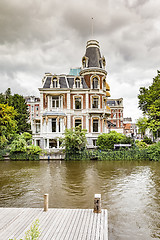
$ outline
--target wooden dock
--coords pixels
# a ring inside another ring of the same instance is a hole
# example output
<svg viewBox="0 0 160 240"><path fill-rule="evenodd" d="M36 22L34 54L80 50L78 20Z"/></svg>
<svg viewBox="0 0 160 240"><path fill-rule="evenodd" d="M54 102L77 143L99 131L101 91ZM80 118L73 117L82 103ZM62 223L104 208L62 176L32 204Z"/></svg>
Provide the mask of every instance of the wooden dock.
<svg viewBox="0 0 160 240"><path fill-rule="evenodd" d="M108 221L107 210L102 209L102 213L94 213L92 209L54 209L50 208L46 213L42 208L0 208L0 240L7 240L16 238L18 239L24 239L25 233L30 227L33 222L37 219L39 219L39 228L41 233L39 239L44 240L108 240Z"/></svg>

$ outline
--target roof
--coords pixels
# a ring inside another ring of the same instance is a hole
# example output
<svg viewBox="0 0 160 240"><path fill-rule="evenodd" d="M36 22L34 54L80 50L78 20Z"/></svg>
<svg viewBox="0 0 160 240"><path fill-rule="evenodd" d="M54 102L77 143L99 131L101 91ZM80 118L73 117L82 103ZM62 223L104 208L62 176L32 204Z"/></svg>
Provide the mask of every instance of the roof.
<svg viewBox="0 0 160 240"><path fill-rule="evenodd" d="M81 68L70 68L69 76L70 75L76 76L80 75L79 72L80 74Z"/></svg>
<svg viewBox="0 0 160 240"><path fill-rule="evenodd" d="M75 77L73 76L67 76L69 75L61 76L57 76L59 75L55 76L60 79L59 80L60 89L63 88L73 88L74 80ZM51 80L53 76L51 74L50 76L46 76L46 79L45 77L43 88L50 88L51 82ZM81 77L82 87L84 89L88 89L88 87L83 77ZM78 75L77 77L79 77Z"/></svg>
<svg viewBox="0 0 160 240"><path fill-rule="evenodd" d="M124 129L131 129L132 124L131 123L128 123L124 124Z"/></svg>
<svg viewBox="0 0 160 240"><path fill-rule="evenodd" d="M100 59L101 58L100 49L97 47L88 47L86 50L85 56L88 57L88 68L93 67L102 68L102 65Z"/></svg>

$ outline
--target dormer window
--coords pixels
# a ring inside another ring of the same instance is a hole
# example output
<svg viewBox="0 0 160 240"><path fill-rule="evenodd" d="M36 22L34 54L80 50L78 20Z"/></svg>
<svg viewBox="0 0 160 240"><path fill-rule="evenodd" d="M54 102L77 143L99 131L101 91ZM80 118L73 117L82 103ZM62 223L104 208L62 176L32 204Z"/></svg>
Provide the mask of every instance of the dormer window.
<svg viewBox="0 0 160 240"><path fill-rule="evenodd" d="M53 77L51 80L50 88L60 88L59 81L60 80L56 77Z"/></svg>
<svg viewBox="0 0 160 240"><path fill-rule="evenodd" d="M81 83L81 78L79 77L75 77L74 80L73 88L83 88L82 81Z"/></svg>
<svg viewBox="0 0 160 240"><path fill-rule="evenodd" d="M94 76L92 84L93 88L94 89L98 89L98 79L99 78L95 77Z"/></svg>
<svg viewBox="0 0 160 240"><path fill-rule="evenodd" d="M82 59L82 67L84 68L88 67L88 57L84 56Z"/></svg>
<svg viewBox="0 0 160 240"><path fill-rule="evenodd" d="M53 88L57 88L58 83L56 82L58 82L57 79L58 78L53 78Z"/></svg>
<svg viewBox="0 0 160 240"><path fill-rule="evenodd" d="M102 65L104 69L106 65L106 61L104 55L102 58Z"/></svg>
<svg viewBox="0 0 160 240"><path fill-rule="evenodd" d="M86 60L84 56L82 59L82 65L84 69L86 66Z"/></svg>
<svg viewBox="0 0 160 240"><path fill-rule="evenodd" d="M81 79L77 78L75 80L75 86L76 88L80 88L80 80Z"/></svg>

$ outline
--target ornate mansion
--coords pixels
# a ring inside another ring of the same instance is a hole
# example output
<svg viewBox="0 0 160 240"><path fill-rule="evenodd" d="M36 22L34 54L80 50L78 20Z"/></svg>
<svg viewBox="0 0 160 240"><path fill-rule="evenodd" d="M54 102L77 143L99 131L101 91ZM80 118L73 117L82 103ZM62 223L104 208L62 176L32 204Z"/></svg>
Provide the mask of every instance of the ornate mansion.
<svg viewBox="0 0 160 240"><path fill-rule="evenodd" d="M101 55L100 50L99 42L95 40L91 40L87 42L85 54L82 59L82 67L78 69L71 69L69 75L54 75L50 73L46 73L42 81L42 87L39 88L40 94L40 113L38 118L34 118L32 127L33 133L33 140L35 145L39 145L44 149L56 148L59 149L61 142L60 140L63 136L65 128L71 128L80 125L82 129L87 129L87 133L88 147L94 147L96 144L96 139L100 133L108 133L109 131L108 120L111 114L111 110L107 103L107 99L110 95L110 88L106 80L107 74L105 57Z"/></svg>

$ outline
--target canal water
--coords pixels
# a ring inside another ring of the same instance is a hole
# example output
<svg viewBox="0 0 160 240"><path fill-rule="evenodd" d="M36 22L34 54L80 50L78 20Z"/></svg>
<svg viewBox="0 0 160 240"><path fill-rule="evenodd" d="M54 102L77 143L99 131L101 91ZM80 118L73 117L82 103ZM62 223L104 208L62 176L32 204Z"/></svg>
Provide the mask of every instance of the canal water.
<svg viewBox="0 0 160 240"><path fill-rule="evenodd" d="M66 161L34 162L23 162L19 161L11 162L0 162L0 207L43 207L43 193L49 193L49 207L54 208L93 208L93 199L95 193L101 193L102 197L102 208L108 209L109 217L109 240L145 240L160 239L160 163L154 162L142 162L100 161Z"/></svg>

